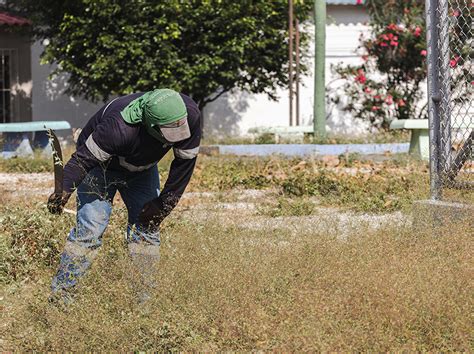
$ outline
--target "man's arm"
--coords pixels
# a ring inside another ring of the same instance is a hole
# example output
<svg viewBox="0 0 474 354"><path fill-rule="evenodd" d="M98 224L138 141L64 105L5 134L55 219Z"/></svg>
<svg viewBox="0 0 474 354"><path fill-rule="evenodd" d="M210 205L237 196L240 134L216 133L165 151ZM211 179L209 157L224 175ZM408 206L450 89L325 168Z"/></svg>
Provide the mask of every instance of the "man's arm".
<svg viewBox="0 0 474 354"><path fill-rule="evenodd" d="M83 142L77 146L77 150L73 154L64 169L63 191L61 195L53 193L48 200L48 209L53 213L57 214L61 212L63 207L67 202L70 196L73 192L81 183L90 170L98 166L109 159L114 155L126 151L123 147L126 143L118 128L116 120L110 117L98 124L92 132L83 139L78 140Z"/></svg>
<svg viewBox="0 0 474 354"><path fill-rule="evenodd" d="M141 225L147 227L152 223L157 226L168 216L178 203L188 184L192 176L196 163L201 138L200 123L198 119L194 122L192 129L192 136L188 139L175 145L173 151L175 157L171 164L167 180L159 197L146 204L143 209L139 219Z"/></svg>
<svg viewBox="0 0 474 354"><path fill-rule="evenodd" d="M168 216L178 203L190 180L196 163L197 158L196 156L190 159L183 159L175 157L171 165L169 175L164 187L159 197L155 199L147 205L146 204L140 218L141 225L147 226L152 220L156 226L158 225ZM199 148L197 147L195 151L197 153Z"/></svg>

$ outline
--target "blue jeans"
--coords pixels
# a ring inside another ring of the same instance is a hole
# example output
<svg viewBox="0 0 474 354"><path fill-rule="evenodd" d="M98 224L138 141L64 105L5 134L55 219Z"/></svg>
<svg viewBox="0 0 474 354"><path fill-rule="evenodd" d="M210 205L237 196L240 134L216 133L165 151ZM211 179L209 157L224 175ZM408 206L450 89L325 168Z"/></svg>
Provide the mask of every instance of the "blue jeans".
<svg viewBox="0 0 474 354"><path fill-rule="evenodd" d="M144 171L134 173L108 170L103 166L92 169L77 189L77 225L69 233L64 250L62 254L58 271L52 281L52 291L68 290L76 285L79 278L84 275L95 257L102 243L102 236L106 229L112 210L112 205L115 194L119 191L128 211L128 221L126 239L132 259L142 277L151 278L154 272L159 258L160 237L158 232L146 232L137 225L139 215L145 203L159 196L159 174L156 166ZM146 281L151 285L153 281L144 279Z"/></svg>

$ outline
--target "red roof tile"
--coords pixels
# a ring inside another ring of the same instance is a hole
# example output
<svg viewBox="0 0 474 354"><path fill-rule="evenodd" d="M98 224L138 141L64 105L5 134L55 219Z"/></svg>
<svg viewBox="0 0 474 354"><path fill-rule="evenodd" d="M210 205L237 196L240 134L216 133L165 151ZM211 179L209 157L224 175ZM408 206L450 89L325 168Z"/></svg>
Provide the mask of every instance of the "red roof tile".
<svg viewBox="0 0 474 354"><path fill-rule="evenodd" d="M4 12L0 12L0 25L5 25L9 26L18 25L30 25L31 23L30 21L24 18L16 16L14 16Z"/></svg>

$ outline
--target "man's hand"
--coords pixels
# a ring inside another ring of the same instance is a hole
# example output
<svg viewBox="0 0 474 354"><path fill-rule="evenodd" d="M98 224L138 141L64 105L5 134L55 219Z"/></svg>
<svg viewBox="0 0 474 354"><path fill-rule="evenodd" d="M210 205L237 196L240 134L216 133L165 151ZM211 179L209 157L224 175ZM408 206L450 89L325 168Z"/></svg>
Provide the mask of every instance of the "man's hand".
<svg viewBox="0 0 474 354"><path fill-rule="evenodd" d="M61 214L63 210L65 205L69 199L71 194L63 191L61 194L57 193L52 193L48 199L48 201L47 206L50 213L59 215L60 214Z"/></svg>
<svg viewBox="0 0 474 354"><path fill-rule="evenodd" d="M157 198L150 201L145 204L139 216L139 223L143 228L148 229L157 229L165 217L162 203L161 199Z"/></svg>

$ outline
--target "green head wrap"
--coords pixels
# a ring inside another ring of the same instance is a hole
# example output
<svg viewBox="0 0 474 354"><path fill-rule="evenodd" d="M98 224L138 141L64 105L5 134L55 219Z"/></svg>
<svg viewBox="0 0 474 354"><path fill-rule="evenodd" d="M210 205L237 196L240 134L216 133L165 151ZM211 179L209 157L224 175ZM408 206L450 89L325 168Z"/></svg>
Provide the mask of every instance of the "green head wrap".
<svg viewBox="0 0 474 354"><path fill-rule="evenodd" d="M165 125L179 120L187 116L187 112L185 104L179 93L170 89L156 89L156 90L148 92L128 104L121 113L122 117L127 123L134 124L142 122L150 134L156 138L158 138L156 130L152 127L159 125Z"/></svg>

